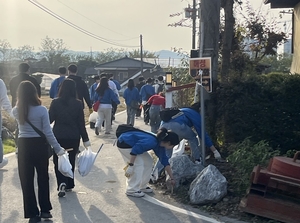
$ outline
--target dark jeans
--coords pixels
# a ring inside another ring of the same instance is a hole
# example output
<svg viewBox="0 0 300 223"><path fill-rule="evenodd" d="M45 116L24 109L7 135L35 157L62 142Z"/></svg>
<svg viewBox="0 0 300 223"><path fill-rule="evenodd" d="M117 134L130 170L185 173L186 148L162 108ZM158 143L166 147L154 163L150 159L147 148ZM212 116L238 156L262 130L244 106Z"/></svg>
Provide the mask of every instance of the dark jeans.
<svg viewBox="0 0 300 223"><path fill-rule="evenodd" d="M37 173L38 195L38 200L41 212L49 212L52 208L50 201L49 190L49 182L48 167L49 163L47 147L43 138L37 137L35 138L18 138L18 167L19 177L21 182L21 186L23 195L24 215L25 218L29 218L34 217L39 214L39 209L37 206L34 184L35 169Z"/></svg>
<svg viewBox="0 0 300 223"><path fill-rule="evenodd" d="M68 149L73 148L73 150L68 152L69 154L69 160L72 166L72 171L74 174L75 168L75 160L79 149L80 139L57 139L62 148ZM57 189L58 189L60 184L62 183L66 183L66 189L71 189L75 187L74 180L72 178L64 176L58 169L58 157L55 153L53 156L53 160L54 166L57 182Z"/></svg>
<svg viewBox="0 0 300 223"><path fill-rule="evenodd" d="M114 102L112 100L112 119L111 117L112 121L115 120L115 114L117 110L117 106L119 106Z"/></svg>

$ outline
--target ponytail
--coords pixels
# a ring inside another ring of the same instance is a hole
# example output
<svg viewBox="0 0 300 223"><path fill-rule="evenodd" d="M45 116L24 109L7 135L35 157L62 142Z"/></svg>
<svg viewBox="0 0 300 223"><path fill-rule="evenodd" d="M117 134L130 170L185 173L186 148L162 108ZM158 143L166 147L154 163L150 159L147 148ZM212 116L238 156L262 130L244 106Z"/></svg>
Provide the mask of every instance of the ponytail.
<svg viewBox="0 0 300 223"><path fill-rule="evenodd" d="M177 134L171 131L169 131L165 128L160 128L158 131L157 136L156 136L158 140L158 141L163 142L168 142L171 144L169 145L174 145L174 146L178 144L179 144L179 138Z"/></svg>

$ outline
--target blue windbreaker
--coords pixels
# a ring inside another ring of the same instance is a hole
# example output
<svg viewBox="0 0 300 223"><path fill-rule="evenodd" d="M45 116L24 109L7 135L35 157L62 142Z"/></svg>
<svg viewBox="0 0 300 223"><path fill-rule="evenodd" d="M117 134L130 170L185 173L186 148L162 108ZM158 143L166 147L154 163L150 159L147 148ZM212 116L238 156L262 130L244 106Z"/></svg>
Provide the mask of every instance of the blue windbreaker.
<svg viewBox="0 0 300 223"><path fill-rule="evenodd" d="M135 87L131 90L128 88L126 88L123 94L123 97L125 100L126 105L130 106L132 101L136 101L139 102L140 100L138 89Z"/></svg>
<svg viewBox="0 0 300 223"><path fill-rule="evenodd" d="M135 155L137 155L141 154L150 150L153 150L155 154L159 159L161 163L165 166L169 165L168 159L169 159L166 155L166 151L164 147L161 147L155 135L149 132L150 133L145 133L138 131L129 131L131 132L126 132L120 135L118 139L118 141L122 143L123 142L131 146L132 148L131 153Z"/></svg>
<svg viewBox="0 0 300 223"><path fill-rule="evenodd" d="M176 122L182 124L184 124L190 127L194 127L196 131L199 138L201 139L201 132L202 134L201 127L201 115L197 112L194 110L190 108L181 108L180 110L185 114L170 120L169 122ZM213 145L212 141L206 132L205 133L205 143L207 147L211 147Z"/></svg>
<svg viewBox="0 0 300 223"><path fill-rule="evenodd" d="M61 76L61 77L55 79L51 84L51 86L49 92L50 98L52 98L52 99L57 97L59 89L59 88L61 84L65 79L66 78L65 76Z"/></svg>
<svg viewBox="0 0 300 223"><path fill-rule="evenodd" d="M99 83L95 82L94 84L90 86L89 90L91 102L92 101L94 100L94 97L96 93L96 89Z"/></svg>
<svg viewBox="0 0 300 223"><path fill-rule="evenodd" d="M140 94L142 101L148 101L148 100L151 96L155 94L155 91L153 86L148 84L146 84L143 86L142 87L140 91Z"/></svg>

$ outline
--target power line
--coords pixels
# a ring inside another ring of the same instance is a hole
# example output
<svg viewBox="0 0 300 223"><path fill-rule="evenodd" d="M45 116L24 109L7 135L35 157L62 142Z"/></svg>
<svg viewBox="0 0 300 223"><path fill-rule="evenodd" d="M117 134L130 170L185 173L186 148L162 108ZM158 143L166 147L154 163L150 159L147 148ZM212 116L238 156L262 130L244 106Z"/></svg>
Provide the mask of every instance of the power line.
<svg viewBox="0 0 300 223"><path fill-rule="evenodd" d="M28 1L44 11L62 22L85 34L91 37L106 43L117 46L122 47L133 48L140 47L138 46L131 46L118 43L104 38L90 32L82 28L67 20L55 13L46 7L39 3L35 0L28 0Z"/></svg>
<svg viewBox="0 0 300 223"><path fill-rule="evenodd" d="M123 35L123 34L110 29L106 27L91 19L86 16L85 15L70 7L66 4L60 1L60 0L56 0L60 3L69 9L73 11L83 17L96 24L101 27L106 29L117 34L127 37L128 37L130 36ZM113 40L116 41L126 41L134 39L138 39L140 37L130 37L129 39L121 40Z"/></svg>

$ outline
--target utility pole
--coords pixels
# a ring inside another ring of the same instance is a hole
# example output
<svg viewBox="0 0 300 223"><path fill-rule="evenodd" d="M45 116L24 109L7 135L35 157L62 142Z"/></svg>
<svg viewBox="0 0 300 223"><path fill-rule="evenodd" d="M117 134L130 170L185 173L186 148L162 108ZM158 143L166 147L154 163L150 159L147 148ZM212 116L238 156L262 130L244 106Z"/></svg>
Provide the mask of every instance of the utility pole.
<svg viewBox="0 0 300 223"><path fill-rule="evenodd" d="M196 45L195 43L196 41L196 20L197 16L196 5L196 0L193 0L193 5L192 20L192 49L195 49Z"/></svg>
<svg viewBox="0 0 300 223"><path fill-rule="evenodd" d="M140 51L141 65L141 77L143 74L143 48L142 39L142 35L140 35Z"/></svg>

